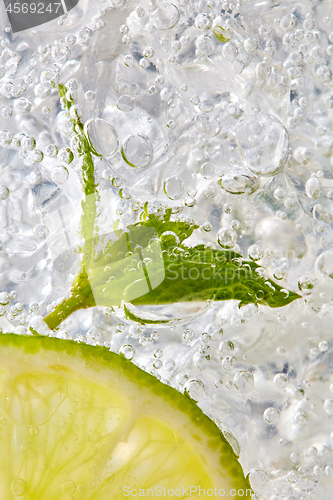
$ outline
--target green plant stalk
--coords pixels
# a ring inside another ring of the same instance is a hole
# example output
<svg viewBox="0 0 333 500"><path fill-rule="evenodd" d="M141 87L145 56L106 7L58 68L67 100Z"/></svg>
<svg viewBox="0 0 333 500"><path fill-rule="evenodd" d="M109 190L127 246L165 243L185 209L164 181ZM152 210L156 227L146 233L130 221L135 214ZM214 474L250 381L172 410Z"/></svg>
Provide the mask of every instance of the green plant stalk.
<svg viewBox="0 0 333 500"><path fill-rule="evenodd" d="M94 234L96 215L96 202L98 198L97 187L95 180L94 163L92 153L96 156L100 156L94 149L87 138L84 133L84 126L80 119L74 112L75 118L71 117L74 132L77 134L77 138L80 143L79 151L80 163L82 167L82 177L84 193L84 198L82 201L81 232L84 239L84 254L83 265L86 270L89 266L93 250L92 243L94 238ZM74 104L74 100L68 100L66 96L67 92L67 88L63 84L59 84L58 89L63 105L70 113L71 109Z"/></svg>
<svg viewBox="0 0 333 500"><path fill-rule="evenodd" d="M88 277L84 269L83 269L75 279L74 283L73 283L69 297L67 298L45 317L44 321L52 331L57 329L61 323L77 310L93 307L96 305L92 292Z"/></svg>
<svg viewBox="0 0 333 500"><path fill-rule="evenodd" d="M87 298L92 296L87 273L86 271L89 267L94 249L93 245L95 229L96 211L96 201L98 200L97 185L95 181L94 163L92 155L99 156L90 143L84 132L84 126L79 117L73 113L75 117L71 117L74 131L80 144L78 149L82 171L82 177L84 194L84 198L81 203L82 210L81 223L81 233L84 240L84 245L82 267L72 286L70 296L66 299L51 313L46 316L44 320L50 329L55 329L71 314L79 309L93 306L95 302ZM67 89L63 84L59 84L58 88L63 107L70 113L74 101L70 100L66 97Z"/></svg>

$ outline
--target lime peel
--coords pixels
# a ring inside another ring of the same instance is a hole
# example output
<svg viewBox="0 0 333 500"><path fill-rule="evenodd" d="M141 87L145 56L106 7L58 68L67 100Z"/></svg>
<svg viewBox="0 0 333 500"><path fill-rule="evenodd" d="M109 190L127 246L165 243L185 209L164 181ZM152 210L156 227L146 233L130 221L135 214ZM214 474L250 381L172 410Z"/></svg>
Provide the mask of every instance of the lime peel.
<svg viewBox="0 0 333 500"><path fill-rule="evenodd" d="M2 443L0 455L0 498L22 497L26 500L58 500L71 493L73 499L96 500L123 498L124 492L148 488L185 489L192 487L215 491L213 498L217 498L217 491L223 489L228 495L231 490L236 491L234 498L250 498L252 491L233 450L221 431L197 406L176 390L162 383L124 358L103 348L47 337L27 337L10 334L0 334L1 383L0 404L0 434ZM198 492L192 491L191 498L199 497Z"/></svg>

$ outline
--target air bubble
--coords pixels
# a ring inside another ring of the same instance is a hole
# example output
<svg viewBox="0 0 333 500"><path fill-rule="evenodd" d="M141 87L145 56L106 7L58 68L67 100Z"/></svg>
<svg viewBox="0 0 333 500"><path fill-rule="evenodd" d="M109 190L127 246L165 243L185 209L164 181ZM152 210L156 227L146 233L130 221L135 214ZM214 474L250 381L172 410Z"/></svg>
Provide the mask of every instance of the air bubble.
<svg viewBox="0 0 333 500"><path fill-rule="evenodd" d="M200 35L197 39L195 43L198 50L204 55L208 56L213 54L215 50L215 43L213 39L209 36L205 35Z"/></svg>
<svg viewBox="0 0 333 500"><path fill-rule="evenodd" d="M231 228L221 228L219 231L217 236L217 240L219 244L222 248L229 249L234 248L235 245L237 240L237 233Z"/></svg>
<svg viewBox="0 0 333 500"><path fill-rule="evenodd" d="M269 115L262 113L258 113L240 119L236 126L237 140L238 144L243 160L247 167L257 175L268 176L275 175L283 169L287 160L289 153L289 138L288 133L284 125L275 118Z"/></svg>
<svg viewBox="0 0 333 500"><path fill-rule="evenodd" d="M250 172L246 173L241 169L236 167L234 168L232 173L228 173L224 175L220 181L221 187L226 191L232 194L238 195L245 194L250 194L258 189L259 185L258 178L251 174Z"/></svg>
<svg viewBox="0 0 333 500"><path fill-rule="evenodd" d="M224 44L222 51L224 56L228 61L233 62L236 58L238 54L238 49L236 45L233 41L230 41Z"/></svg>
<svg viewBox="0 0 333 500"><path fill-rule="evenodd" d="M148 137L140 134L129 135L124 141L121 150L122 157L127 164L132 167L140 169L149 166L153 159L153 147Z"/></svg>
<svg viewBox="0 0 333 500"><path fill-rule="evenodd" d="M251 260L255 261L260 260L263 256L264 254L262 249L259 245L255 244L252 244L248 249L248 256Z"/></svg>
<svg viewBox="0 0 333 500"><path fill-rule="evenodd" d="M268 476L265 470L261 469L252 469L249 474L248 478L252 487L255 491L262 491L262 490L267 483L268 479Z"/></svg>
<svg viewBox="0 0 333 500"><path fill-rule="evenodd" d="M172 176L167 178L164 182L164 191L167 196L172 200L177 200L181 198L184 193L184 184L182 180L177 176Z"/></svg>
<svg viewBox="0 0 333 500"><path fill-rule="evenodd" d="M292 396L297 400L301 400L305 397L305 393L304 389L300 387L296 387L293 391Z"/></svg>
<svg viewBox="0 0 333 500"><path fill-rule="evenodd" d="M183 372L180 372L176 377L176 382L180 385L185 385L189 378L187 374Z"/></svg>
<svg viewBox="0 0 333 500"><path fill-rule="evenodd" d="M316 199L319 197L321 189L321 184L319 180L315 177L311 177L306 183L305 186L305 190L306 194L309 198Z"/></svg>
<svg viewBox="0 0 333 500"><path fill-rule="evenodd" d="M16 478L18 479L13 480L11 484L11 489L12 493L16 496L24 496L27 490L27 486L26 482L22 479L20 478Z"/></svg>
<svg viewBox="0 0 333 500"><path fill-rule="evenodd" d="M62 162L66 163L67 165L71 163L73 161L74 157L74 155L72 151L68 148L63 148L59 150L58 155L58 159Z"/></svg>
<svg viewBox="0 0 333 500"><path fill-rule="evenodd" d="M90 43L92 36L92 32L90 28L86 27L82 27L76 34L77 42L82 45L87 45Z"/></svg>
<svg viewBox="0 0 333 500"><path fill-rule="evenodd" d="M294 422L295 426L301 428L306 426L308 421L308 417L306 413L304 412L299 412L295 414L294 418Z"/></svg>
<svg viewBox="0 0 333 500"><path fill-rule="evenodd" d="M21 140L21 146L24 150L28 151L32 151L36 146L36 141L34 137L28 136L23 136Z"/></svg>
<svg viewBox="0 0 333 500"><path fill-rule="evenodd" d="M118 99L117 103L117 107L119 110L127 112L132 110L133 108L134 110L135 103L134 98L128 95L123 95Z"/></svg>
<svg viewBox="0 0 333 500"><path fill-rule="evenodd" d="M238 371L234 378L234 384L235 386L240 392L245 393L251 391L254 385L254 378L252 373L248 371Z"/></svg>
<svg viewBox="0 0 333 500"><path fill-rule="evenodd" d="M190 329L186 329L183 334L183 337L186 342L191 342L195 337L195 333Z"/></svg>
<svg viewBox="0 0 333 500"><path fill-rule="evenodd" d="M228 371L232 369L234 365L234 359L235 358L227 356L229 357L223 359L222 362L222 367L223 369Z"/></svg>
<svg viewBox="0 0 333 500"><path fill-rule="evenodd" d="M200 30L204 31L208 31L212 26L212 22L210 18L209 18L207 14L200 14L196 16L195 21L195 26Z"/></svg>
<svg viewBox="0 0 333 500"><path fill-rule="evenodd" d="M313 215L314 219L318 220L324 220L327 215L327 211L326 207L321 204L316 204L313 208Z"/></svg>
<svg viewBox="0 0 333 500"><path fill-rule="evenodd" d="M45 152L46 156L47 156L51 158L55 158L56 157L58 153L58 149L56 145L54 144L50 144L46 147Z"/></svg>
<svg viewBox="0 0 333 500"><path fill-rule="evenodd" d="M331 279L333 279L333 251L326 251L319 256L315 263L315 267L316 273L319 276Z"/></svg>
<svg viewBox="0 0 333 500"><path fill-rule="evenodd" d="M202 227L205 232L208 232L212 230L212 224L209 222L207 222L203 224Z"/></svg>
<svg viewBox="0 0 333 500"><path fill-rule="evenodd" d="M17 114L22 115L28 114L31 110L31 103L28 99L24 98L20 98L20 99L15 100L13 106L14 110Z"/></svg>
<svg viewBox="0 0 333 500"><path fill-rule="evenodd" d="M219 348L220 352L224 353L225 354L229 354L233 352L234 350L234 346L233 342L227 340L220 343Z"/></svg>
<svg viewBox="0 0 333 500"><path fill-rule="evenodd" d="M69 114L72 119L77 120L77 119L82 117L83 113L83 110L81 106L79 105L72 105L70 109Z"/></svg>
<svg viewBox="0 0 333 500"><path fill-rule="evenodd" d="M0 295L0 305L4 306L10 303L10 298L9 294L5 292L1 292Z"/></svg>
<svg viewBox="0 0 333 500"><path fill-rule="evenodd" d="M65 166L61 165L56 167L52 170L51 176L52 174L52 180L57 184L62 184L67 180L69 176L69 172L67 168Z"/></svg>
<svg viewBox="0 0 333 500"><path fill-rule="evenodd" d="M29 433L31 436L35 436L39 434L39 428L35 426L33 426L29 428Z"/></svg>
<svg viewBox="0 0 333 500"><path fill-rule="evenodd" d="M153 57L154 55L154 49L151 47L146 47L143 52L144 57L148 58L149 59Z"/></svg>
<svg viewBox="0 0 333 500"><path fill-rule="evenodd" d="M270 407L264 411L263 417L266 422L273 425L277 423L279 419L279 413L277 409Z"/></svg>
<svg viewBox="0 0 333 500"><path fill-rule="evenodd" d="M95 92L91 91L87 91L85 94L85 99L89 102L93 101L94 100L96 96Z"/></svg>
<svg viewBox="0 0 333 500"><path fill-rule="evenodd" d="M326 399L324 403L324 410L329 416L333 415L333 399Z"/></svg>
<svg viewBox="0 0 333 500"><path fill-rule="evenodd" d="M40 81L42 86L46 89L50 91L54 88L56 87L59 81L59 73L58 69L54 68L48 68L41 73ZM48 96L50 92L47 93Z"/></svg>
<svg viewBox="0 0 333 500"><path fill-rule="evenodd" d="M63 484L61 490L63 493L67 495L71 495L75 493L76 488L76 484L74 481L70 480L66 480Z"/></svg>
<svg viewBox="0 0 333 500"><path fill-rule="evenodd" d="M144 69L146 69L150 67L150 62L145 58L141 58L139 62L140 66Z"/></svg>
<svg viewBox="0 0 333 500"><path fill-rule="evenodd" d="M149 337L145 335L144 335L140 337L139 342L140 346L145 348L146 347L150 346L153 340Z"/></svg>
<svg viewBox="0 0 333 500"><path fill-rule="evenodd" d="M314 284L310 277L307 275L305 275L300 278L298 282L298 289L304 292L309 292L314 288Z"/></svg>
<svg viewBox="0 0 333 500"><path fill-rule="evenodd" d="M9 194L9 189L5 186L0 186L0 200L6 200L8 198Z"/></svg>
<svg viewBox="0 0 333 500"><path fill-rule="evenodd" d="M3 109L2 107L1 113L4 118L10 118L12 115L12 108L8 107L4 107Z"/></svg>
<svg viewBox="0 0 333 500"><path fill-rule="evenodd" d="M175 129L177 125L176 121L174 120L169 120L167 123L167 127L170 129Z"/></svg>
<svg viewBox="0 0 333 500"><path fill-rule="evenodd" d="M329 348L328 342L324 341L320 342L318 346L321 352L327 352Z"/></svg>
<svg viewBox="0 0 333 500"><path fill-rule="evenodd" d="M206 179L211 179L214 175L214 166L213 164L209 162L205 162L202 166L200 171L202 176Z"/></svg>
<svg viewBox="0 0 333 500"><path fill-rule="evenodd" d="M37 238L41 240L46 238L48 234L48 229L45 225L41 224L39 224L35 226L34 230L34 234L35 234Z"/></svg>
<svg viewBox="0 0 333 500"><path fill-rule="evenodd" d="M29 323L29 327L30 331L32 329L40 335L47 336L51 333L51 331L48 326L44 321L42 316L33 316Z"/></svg>
<svg viewBox="0 0 333 500"><path fill-rule="evenodd" d="M258 40L249 38L244 41L244 47L247 52L251 54L255 52L258 48Z"/></svg>
<svg viewBox="0 0 333 500"><path fill-rule="evenodd" d="M282 389L287 387L288 383L288 377L287 375L283 373L278 373L280 374L275 375L274 380L275 385L279 388Z"/></svg>
<svg viewBox="0 0 333 500"><path fill-rule="evenodd" d="M200 401L203 397L205 393L205 387L202 381L197 379L193 379L186 383L184 393L185 395L196 402Z"/></svg>
<svg viewBox="0 0 333 500"><path fill-rule="evenodd" d="M159 30L165 30L169 29L173 27L177 24L180 15L178 9L175 5L170 3L165 2L155 10L150 17L150 21L153 27Z"/></svg>
<svg viewBox="0 0 333 500"><path fill-rule="evenodd" d="M92 145L98 153L104 156L110 156L115 153L118 148L118 136L116 131L110 123L103 119L96 118L87 121L84 126L84 130Z"/></svg>

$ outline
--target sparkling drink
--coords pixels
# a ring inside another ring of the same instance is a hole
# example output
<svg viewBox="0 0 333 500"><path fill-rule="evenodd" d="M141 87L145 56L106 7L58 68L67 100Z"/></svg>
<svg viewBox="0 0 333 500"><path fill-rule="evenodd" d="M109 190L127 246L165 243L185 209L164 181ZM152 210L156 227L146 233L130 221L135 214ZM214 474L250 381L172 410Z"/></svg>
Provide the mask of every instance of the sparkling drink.
<svg viewBox="0 0 333 500"><path fill-rule="evenodd" d="M2 5L0 80L1 117L0 260L0 308L2 331L25 335L47 335L110 348L187 395L218 424L237 455L258 498L330 498L333 469L332 442L333 389L331 372L332 264L332 113L333 105L332 78L333 33L331 2L235 2L185 0L153 2L82 0L57 18L20 31Z"/></svg>

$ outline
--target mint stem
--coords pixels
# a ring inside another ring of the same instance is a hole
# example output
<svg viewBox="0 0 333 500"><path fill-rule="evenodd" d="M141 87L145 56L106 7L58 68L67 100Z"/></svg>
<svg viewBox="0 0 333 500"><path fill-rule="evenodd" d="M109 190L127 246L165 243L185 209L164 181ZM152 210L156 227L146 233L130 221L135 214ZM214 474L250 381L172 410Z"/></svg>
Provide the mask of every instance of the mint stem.
<svg viewBox="0 0 333 500"><path fill-rule="evenodd" d="M81 225L81 232L85 242L84 251L84 264L88 269L93 250L93 245L96 215L96 202L98 198L97 187L95 180L94 163L92 153L96 156L100 156L94 149L87 138L84 133L84 126L79 117L70 115L73 125L73 129L77 136L80 161L82 168L82 178L85 197L81 204L82 208ZM64 106L70 114L74 101L66 98L67 89L63 84L59 84L58 87L60 96Z"/></svg>
<svg viewBox="0 0 333 500"><path fill-rule="evenodd" d="M44 318L44 322L48 325L49 328L53 330L59 327L62 322L74 312L80 309L84 309L96 306L95 302L87 274L83 264L83 268L73 283L70 295L50 313Z"/></svg>
<svg viewBox="0 0 333 500"><path fill-rule="evenodd" d="M82 268L79 274L75 279L72 287L70 296L63 302L55 308L55 310L43 319L51 329L55 329L73 312L81 308L91 307L95 305L86 270L89 268L90 263L94 249L93 245L95 232L96 210L96 203L98 199L97 186L95 178L93 154L96 156L100 156L95 150L84 133L84 126L79 117L75 113L70 114L74 101L67 98L67 89L64 84L59 84L58 88L63 107L68 110L78 142L78 149L82 171L82 176L84 196L81 205L82 209L81 224L81 233L84 240L84 244Z"/></svg>

